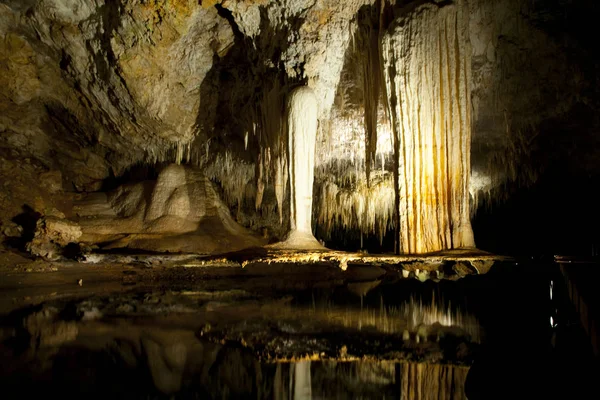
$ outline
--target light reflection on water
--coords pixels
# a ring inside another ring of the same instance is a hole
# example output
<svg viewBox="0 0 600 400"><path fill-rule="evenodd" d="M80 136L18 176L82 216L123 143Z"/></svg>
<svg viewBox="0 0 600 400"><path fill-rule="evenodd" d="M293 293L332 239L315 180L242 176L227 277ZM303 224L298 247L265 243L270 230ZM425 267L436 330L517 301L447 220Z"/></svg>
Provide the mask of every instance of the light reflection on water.
<svg viewBox="0 0 600 400"><path fill-rule="evenodd" d="M279 306L275 313L279 314L280 318L291 318L311 320L359 330L373 329L386 334L401 334L431 331L448 328L452 331L468 336L471 342L480 343L481 339L481 330L479 322L475 316L445 302L436 300L434 293L429 302L411 295L409 300L397 305L386 305L382 296L378 307L369 306L361 304L361 308L337 305L331 302L317 306L308 307L288 306L283 307Z"/></svg>
<svg viewBox="0 0 600 400"><path fill-rule="evenodd" d="M473 380L485 394L477 398L489 399L489 392L520 390L524 383L538 390L539 382L532 381L531 370L543 371L543 379L553 383L570 381L553 380L547 376L581 373L572 363L558 370L554 350L572 354L569 344L583 341L558 341L555 350L550 348L548 320L549 300L545 269L516 269L510 272L441 283L409 281L366 282L297 290L268 289L272 282L217 282L222 287L215 289L211 282L177 288L161 288L78 299L49 301L39 308L23 310L1 321L0 332L0 385L27 398L37 394L72 397L101 398L151 399L174 398L330 399L357 398L465 399L467 374L478 369ZM552 300L564 297L555 279ZM560 326L569 327L561 310L556 315Z"/></svg>
<svg viewBox="0 0 600 400"><path fill-rule="evenodd" d="M274 377L274 398L280 400L319 399L342 399L346 398L363 399L427 399L431 398L442 399L465 399L464 386L469 367L436 364L385 362L361 362L341 363L333 361L325 362L304 361L290 364L278 364Z"/></svg>
<svg viewBox="0 0 600 400"><path fill-rule="evenodd" d="M124 397L129 399L146 398L264 398L287 399L396 398L419 399L432 391L444 394L445 398L463 398L464 385L472 350L479 340L477 319L441 301L422 301L415 298L386 305L382 294L377 308L371 302L337 301L295 301L293 296L284 297L256 296L242 290L219 293L187 289L178 291L123 294L113 297L100 297L50 304L24 312L12 334L5 329L1 349L5 360L14 360L3 365L0 385L24 387L23 378L36 384L26 388L34 395L39 392L61 394L61 388L76 385L92 388L91 398Z"/></svg>

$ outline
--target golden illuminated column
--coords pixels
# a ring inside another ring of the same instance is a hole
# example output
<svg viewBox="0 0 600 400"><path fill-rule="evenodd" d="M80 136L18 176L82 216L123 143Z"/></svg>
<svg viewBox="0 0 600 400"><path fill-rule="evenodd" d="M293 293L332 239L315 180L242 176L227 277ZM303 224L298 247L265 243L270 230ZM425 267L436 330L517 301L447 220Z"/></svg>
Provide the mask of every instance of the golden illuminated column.
<svg viewBox="0 0 600 400"><path fill-rule="evenodd" d="M399 228L399 250L403 253L424 253L448 249L475 246L469 212L470 147L471 139L470 62L470 48L468 32L468 9L465 1L457 0L442 6L431 3L408 10L393 22L382 39L383 68L390 114L396 145Z"/></svg>

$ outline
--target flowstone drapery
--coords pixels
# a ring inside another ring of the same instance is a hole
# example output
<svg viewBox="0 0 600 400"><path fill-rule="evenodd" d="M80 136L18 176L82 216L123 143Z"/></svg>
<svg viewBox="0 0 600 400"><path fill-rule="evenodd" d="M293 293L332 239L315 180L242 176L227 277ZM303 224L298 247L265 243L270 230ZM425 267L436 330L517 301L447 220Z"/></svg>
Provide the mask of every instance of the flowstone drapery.
<svg viewBox="0 0 600 400"><path fill-rule="evenodd" d="M395 155L398 168L396 172L399 226L399 250L403 253L426 253L440 250L475 246L469 212L470 146L471 139L470 60L467 6L462 0L448 5L425 4L407 12L392 23L382 40L383 66L392 126L396 142Z"/></svg>

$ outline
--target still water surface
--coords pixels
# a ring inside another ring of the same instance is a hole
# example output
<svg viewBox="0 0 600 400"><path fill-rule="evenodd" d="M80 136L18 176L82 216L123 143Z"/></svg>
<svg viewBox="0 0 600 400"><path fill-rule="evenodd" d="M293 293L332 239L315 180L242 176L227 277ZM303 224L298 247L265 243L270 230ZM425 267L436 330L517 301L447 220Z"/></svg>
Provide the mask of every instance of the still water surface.
<svg viewBox="0 0 600 400"><path fill-rule="evenodd" d="M127 291L45 301L37 306L16 310L2 317L2 362L0 383L10 399L43 395L61 398L194 399L246 398L251 399L385 399L592 398L594 371L587 342L564 294L564 286L554 264L500 264L485 275L465 277L456 281L425 282L388 276L368 281L316 281L300 286L294 277L239 279L133 287Z"/></svg>

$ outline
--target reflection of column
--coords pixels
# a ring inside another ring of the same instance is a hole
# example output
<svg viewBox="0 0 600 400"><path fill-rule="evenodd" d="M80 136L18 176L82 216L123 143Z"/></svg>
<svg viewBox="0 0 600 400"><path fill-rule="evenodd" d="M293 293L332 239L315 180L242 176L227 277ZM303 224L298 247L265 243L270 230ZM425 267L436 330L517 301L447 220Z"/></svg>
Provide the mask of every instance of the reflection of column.
<svg viewBox="0 0 600 400"><path fill-rule="evenodd" d="M290 384L293 388L292 395L292 400L307 400L312 399L311 376L310 372L311 362L309 361L304 361L291 364L290 371Z"/></svg>
<svg viewBox="0 0 600 400"><path fill-rule="evenodd" d="M462 399L466 398L464 391L465 389L465 383L469 368L464 366L445 365L421 363L403 363L401 370L401 400L423 400L432 398L432 394L436 394L435 398L454 400Z"/></svg>
<svg viewBox="0 0 600 400"><path fill-rule="evenodd" d="M280 363L277 363L276 368L273 385L273 396L274 400L283 400L288 398L285 396L283 379L282 376L282 367Z"/></svg>

